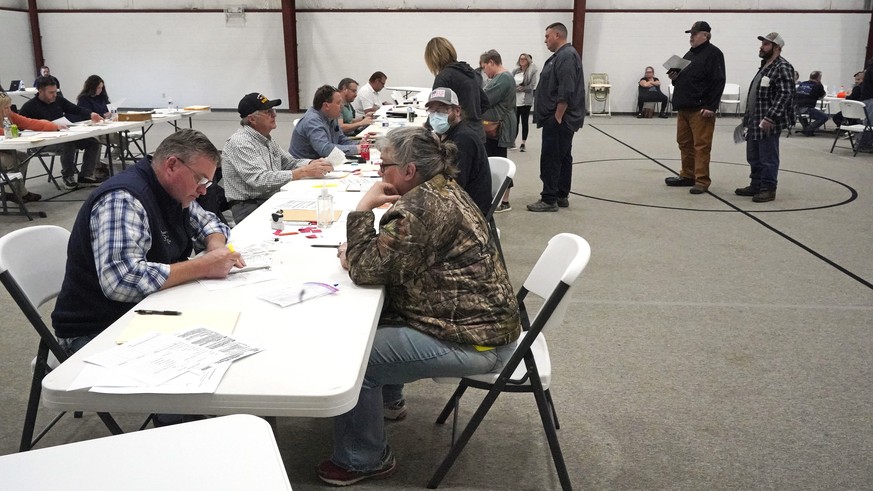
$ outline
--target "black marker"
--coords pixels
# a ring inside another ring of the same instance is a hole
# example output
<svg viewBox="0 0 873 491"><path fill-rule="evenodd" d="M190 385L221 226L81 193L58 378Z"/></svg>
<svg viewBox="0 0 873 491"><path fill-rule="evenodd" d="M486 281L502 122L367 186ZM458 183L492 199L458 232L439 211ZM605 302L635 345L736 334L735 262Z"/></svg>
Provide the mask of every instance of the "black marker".
<svg viewBox="0 0 873 491"><path fill-rule="evenodd" d="M324 248L338 248L340 244L311 244L311 247Z"/></svg>

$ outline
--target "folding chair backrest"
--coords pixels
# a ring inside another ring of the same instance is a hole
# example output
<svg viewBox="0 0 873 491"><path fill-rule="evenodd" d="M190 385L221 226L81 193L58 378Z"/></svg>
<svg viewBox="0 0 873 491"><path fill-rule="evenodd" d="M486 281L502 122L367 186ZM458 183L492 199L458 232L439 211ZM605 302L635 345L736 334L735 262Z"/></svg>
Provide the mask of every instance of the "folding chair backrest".
<svg viewBox="0 0 873 491"><path fill-rule="evenodd" d="M59 293L64 276L70 232L58 226L40 225L17 230L0 238L0 274L10 275L21 290L26 300L35 309L52 299Z"/></svg>
<svg viewBox="0 0 873 491"><path fill-rule="evenodd" d="M503 195L509 184L509 179L513 178L516 171L516 166L510 159L502 157L488 157L491 177L491 186L492 202L485 219L490 219L502 200Z"/></svg>
<svg viewBox="0 0 873 491"><path fill-rule="evenodd" d="M738 84L726 83L722 95L722 99L729 100L740 100L740 88Z"/></svg>
<svg viewBox="0 0 873 491"><path fill-rule="evenodd" d="M574 234L566 233L561 233L552 238L529 274L523 285L524 290L548 300L563 282L569 288L553 311L545 322L543 330L553 325L559 325L562 321L574 289L573 286L590 259L591 249L586 240ZM532 325L536 324L539 316L545 312L541 309L530 320Z"/></svg>
<svg viewBox="0 0 873 491"><path fill-rule="evenodd" d="M853 119L863 119L867 117L865 109L865 105L863 102L850 100L840 100L840 110L844 118Z"/></svg>

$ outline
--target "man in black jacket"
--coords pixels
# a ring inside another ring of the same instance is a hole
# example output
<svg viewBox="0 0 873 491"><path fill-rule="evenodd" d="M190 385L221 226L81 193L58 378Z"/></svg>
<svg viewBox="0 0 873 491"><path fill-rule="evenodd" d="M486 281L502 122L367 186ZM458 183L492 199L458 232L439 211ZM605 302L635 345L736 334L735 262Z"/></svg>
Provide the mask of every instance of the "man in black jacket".
<svg viewBox="0 0 873 491"><path fill-rule="evenodd" d="M426 104L430 124L434 132L440 135L441 140L454 142L458 149L456 164L461 171L455 179L462 188L468 193L484 215L488 212L492 202L490 168L486 150L477 133L463 117L457 94L451 88L439 87L432 91Z"/></svg>
<svg viewBox="0 0 873 491"><path fill-rule="evenodd" d="M101 145L95 137L47 146L44 150L57 152L61 154L62 176L65 187L69 189L75 189L80 185L97 185L102 181L94 177L94 172L99 159ZM52 121L72 115L85 119L89 118L95 122L102 121L102 116L80 107L59 95L56 80L52 77L41 77L36 80L37 96L25 103L20 110L21 115L30 118ZM79 174L78 183L75 177L76 171L75 153L76 149L84 149L82 169ZM63 128L67 127L62 124L58 124Z"/></svg>
<svg viewBox="0 0 873 491"><path fill-rule="evenodd" d="M678 111L677 126L677 141L681 155L681 170L678 177L667 177L664 182L669 186L691 186L690 194L703 194L711 184L709 172L710 155L715 124L715 116L725 84L725 68L724 57L721 51L710 43L711 33L711 26L706 21L698 21L685 33L690 33L691 48L683 58L692 62L681 71L673 70L667 71L674 87L672 106Z"/></svg>

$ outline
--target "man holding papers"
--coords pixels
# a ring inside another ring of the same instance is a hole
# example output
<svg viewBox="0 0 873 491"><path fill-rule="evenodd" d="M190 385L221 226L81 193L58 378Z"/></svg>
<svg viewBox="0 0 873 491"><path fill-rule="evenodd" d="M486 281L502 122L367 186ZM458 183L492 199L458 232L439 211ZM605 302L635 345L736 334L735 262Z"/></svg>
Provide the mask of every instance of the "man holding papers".
<svg viewBox="0 0 873 491"><path fill-rule="evenodd" d="M293 132L289 153L297 158L304 158L315 159L328 156L335 148L347 155L360 154L360 145L348 138L341 130L337 121L342 114L343 97L337 89L328 85L318 88L313 99L313 104L297 124Z"/></svg>
<svg viewBox="0 0 873 491"><path fill-rule="evenodd" d="M262 94L250 93L243 97L238 104L241 127L225 143L223 154L223 186L235 222L239 223L289 181L306 177L322 177L332 170L331 165L323 160L295 159L272 139L270 134L276 127L276 113L274 108L282 103L280 99L270 100Z"/></svg>
<svg viewBox="0 0 873 491"><path fill-rule="evenodd" d="M45 147L45 151L54 151L61 154L62 176L65 187L69 189L75 189L80 185L98 185L100 181L93 176L99 159L101 145L95 137L79 140ZM41 77L36 80L37 96L25 103L20 110L21 115L29 118L46 120L54 122L70 114L94 121L102 121L102 116L80 107L59 95L56 79L52 77ZM76 149L84 149L82 169L79 174L78 183L75 177L76 171L75 153ZM65 128L63 124L58 125Z"/></svg>
<svg viewBox="0 0 873 491"><path fill-rule="evenodd" d="M68 247L65 278L52 315L52 320L59 343L69 354L77 351L149 294L186 282L203 278L225 278L233 265L244 266L241 256L225 247L230 230L212 214L203 210L195 201L196 197L205 193L218 165L220 154L206 136L196 130L182 129L170 135L158 146L153 159L142 159L132 168L111 178L92 193L80 209L73 227ZM195 247L207 250L202 256L187 260Z"/></svg>
<svg viewBox="0 0 873 491"><path fill-rule="evenodd" d="M706 21L697 21L686 33L690 34L691 49L685 54L684 59L690 62L684 69L670 68L667 73L674 86L672 105L678 112L677 125L677 140L681 156L681 170L678 177L668 177L664 180L667 186L678 187L691 187L690 194L703 194L711 184L709 172L710 157L715 123L715 116L725 84L725 68L724 57L721 51L710 43L711 33L711 26Z"/></svg>

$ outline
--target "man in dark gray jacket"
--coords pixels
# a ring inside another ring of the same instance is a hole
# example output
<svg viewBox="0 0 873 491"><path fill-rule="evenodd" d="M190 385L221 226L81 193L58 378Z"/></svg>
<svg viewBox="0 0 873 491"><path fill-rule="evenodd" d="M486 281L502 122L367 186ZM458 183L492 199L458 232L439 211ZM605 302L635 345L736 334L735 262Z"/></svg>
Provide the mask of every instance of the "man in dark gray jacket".
<svg viewBox="0 0 873 491"><path fill-rule="evenodd" d="M542 129L542 145L540 165L540 177L543 183L543 188L540 200L527 206L528 210L534 212L555 212L560 207L568 207L572 175L572 139L575 132L584 124L585 108L585 87L582 60L575 48L567 40L567 29L562 23L554 23L547 27L545 35L545 44L553 54L544 64L535 95L534 114L533 118L536 125Z"/></svg>

